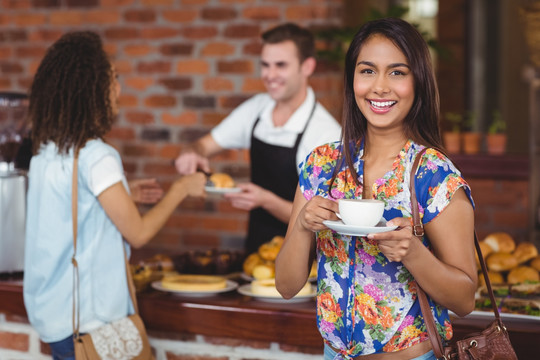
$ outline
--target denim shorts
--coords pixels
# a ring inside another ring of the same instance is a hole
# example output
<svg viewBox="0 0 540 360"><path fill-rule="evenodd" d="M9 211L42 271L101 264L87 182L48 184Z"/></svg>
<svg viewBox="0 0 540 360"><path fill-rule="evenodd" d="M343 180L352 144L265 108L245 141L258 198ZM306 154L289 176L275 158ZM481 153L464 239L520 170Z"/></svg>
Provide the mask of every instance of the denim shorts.
<svg viewBox="0 0 540 360"><path fill-rule="evenodd" d="M52 352L53 360L75 360L74 348L73 335L71 335L64 339L57 342L48 343Z"/></svg>
<svg viewBox="0 0 540 360"><path fill-rule="evenodd" d="M325 344L324 347L324 360L333 360L334 358L337 354L331 347ZM431 349L430 351L422 355L410 360L437 360L432 350Z"/></svg>

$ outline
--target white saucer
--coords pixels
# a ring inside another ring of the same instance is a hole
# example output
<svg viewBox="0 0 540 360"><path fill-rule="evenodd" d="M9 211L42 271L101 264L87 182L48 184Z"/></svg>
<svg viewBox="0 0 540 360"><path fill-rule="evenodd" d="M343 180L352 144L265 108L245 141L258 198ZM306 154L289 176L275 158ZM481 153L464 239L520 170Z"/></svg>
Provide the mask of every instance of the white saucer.
<svg viewBox="0 0 540 360"><path fill-rule="evenodd" d="M304 302L309 301L317 295L317 291L315 286L311 285L312 289L312 293L305 295L297 295L290 299L285 299L281 297L275 296L264 296L253 293L251 289L251 284L246 284L238 287L237 290L240 294L252 297L258 300L266 302L279 303L293 303Z"/></svg>
<svg viewBox="0 0 540 360"><path fill-rule="evenodd" d="M377 233L391 231L397 228L397 226L386 226L386 222L381 221L380 223L373 227L367 227L348 225L344 224L341 220L336 221L326 220L322 223L332 230L339 233L343 235L358 236L365 236L372 233Z"/></svg>
<svg viewBox="0 0 540 360"><path fill-rule="evenodd" d="M211 186L205 186L205 191L208 193L218 194L235 193L241 192L241 189L239 188L218 188Z"/></svg>
<svg viewBox="0 0 540 360"><path fill-rule="evenodd" d="M227 279L226 283L226 287L221 289L216 290L200 291L179 290L169 289L163 287L161 281L152 282L151 286L155 289L158 290L171 293L175 295L195 297L211 296L220 293L228 292L233 290L238 287L238 283Z"/></svg>

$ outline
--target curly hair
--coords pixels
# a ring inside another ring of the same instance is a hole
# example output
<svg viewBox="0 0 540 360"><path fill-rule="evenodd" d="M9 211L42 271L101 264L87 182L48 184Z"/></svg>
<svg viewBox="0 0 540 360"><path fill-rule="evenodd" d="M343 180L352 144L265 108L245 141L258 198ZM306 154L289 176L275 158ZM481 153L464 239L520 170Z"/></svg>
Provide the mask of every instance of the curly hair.
<svg viewBox="0 0 540 360"><path fill-rule="evenodd" d="M67 154L72 147L76 153L89 139L102 138L111 129L114 118L114 113L110 100L110 91L113 78L113 71L111 62L104 50L100 37L95 33L87 31L66 33L48 49L38 68L31 87L29 101L29 118L32 125L32 134L33 152L37 153L41 145L52 141L57 145L59 153Z"/></svg>

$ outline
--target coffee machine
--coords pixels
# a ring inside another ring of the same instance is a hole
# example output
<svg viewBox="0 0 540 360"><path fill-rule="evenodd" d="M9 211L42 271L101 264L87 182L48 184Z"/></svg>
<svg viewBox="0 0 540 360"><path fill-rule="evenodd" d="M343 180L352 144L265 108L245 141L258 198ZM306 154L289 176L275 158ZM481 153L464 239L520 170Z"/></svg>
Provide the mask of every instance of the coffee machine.
<svg viewBox="0 0 540 360"><path fill-rule="evenodd" d="M27 94L11 92L0 92L0 276L22 274L24 262L27 178L26 169L19 168L16 160L27 133L26 119L28 107L28 99Z"/></svg>

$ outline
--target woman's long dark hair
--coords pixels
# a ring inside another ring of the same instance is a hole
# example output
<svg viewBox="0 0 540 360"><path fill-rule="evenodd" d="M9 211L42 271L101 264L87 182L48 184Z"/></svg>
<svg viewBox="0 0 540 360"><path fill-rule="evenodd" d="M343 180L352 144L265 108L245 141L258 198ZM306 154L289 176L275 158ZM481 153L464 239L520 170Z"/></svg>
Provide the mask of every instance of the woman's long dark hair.
<svg viewBox="0 0 540 360"><path fill-rule="evenodd" d="M439 94L428 46L422 36L414 26L399 18L385 18L365 23L354 36L346 55L344 82L345 88L344 97L342 141L343 145L341 156L331 182L333 184L335 177L339 171L344 160L348 166L354 179L359 186L358 176L353 164L352 155L358 150L359 140L367 136L367 121L356 103L353 84L357 60L362 47L373 35L382 35L394 43L405 56L411 69L414 80L414 90L415 96L413 104L403 123L404 131L407 137L420 144L439 149L443 149L440 131L440 105Z"/></svg>
<svg viewBox="0 0 540 360"><path fill-rule="evenodd" d="M93 138L102 138L110 129L114 120L114 116L110 101L110 92L113 76L111 63L103 48L100 37L92 32L85 31L68 33L64 35L50 47L38 68L32 84L30 94L29 117L32 127L33 152L37 153L41 145L51 141L58 146L59 153L67 153L72 147L76 152L89 140Z"/></svg>

